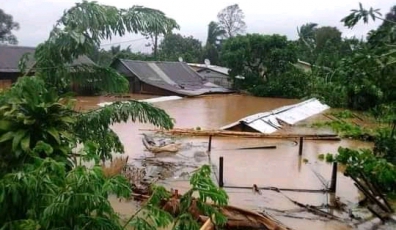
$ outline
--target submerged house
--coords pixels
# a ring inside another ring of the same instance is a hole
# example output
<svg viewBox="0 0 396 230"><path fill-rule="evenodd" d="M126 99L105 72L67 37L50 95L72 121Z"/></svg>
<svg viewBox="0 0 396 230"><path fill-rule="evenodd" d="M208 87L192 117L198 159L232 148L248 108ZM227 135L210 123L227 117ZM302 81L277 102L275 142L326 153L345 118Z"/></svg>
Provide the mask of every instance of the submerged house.
<svg viewBox="0 0 396 230"><path fill-rule="evenodd" d="M25 54L28 55L30 61L26 63L28 69L33 65L32 59L35 49L31 47L11 46L4 45L0 45L0 88L6 88L10 87L12 83L16 82L17 78L21 75L19 68L19 61Z"/></svg>
<svg viewBox="0 0 396 230"><path fill-rule="evenodd" d="M220 128L224 130L240 131L253 132L267 133L272 133L282 128L283 124L289 125L293 125L300 121L304 120L312 116L320 113L330 108L330 107L325 104L323 104L318 100L314 98L307 100L300 103L281 107L272 111L255 114L241 119L238 121Z"/></svg>
<svg viewBox="0 0 396 230"><path fill-rule="evenodd" d="M121 74L127 78L130 84L130 93L143 94L148 94L166 96L174 95L179 96L196 96L204 94L225 93L230 93L232 91L209 81L205 79L186 64L182 62L141 61L121 59L115 59L111 65L111 67L117 70Z"/></svg>
<svg viewBox="0 0 396 230"><path fill-rule="evenodd" d="M35 62L34 57L35 48L33 47L16 46L0 45L0 88L6 88L10 87L12 83L16 82L17 80L22 74L19 69L19 63L22 57L27 56L26 69L31 69L29 75L34 75L35 72L34 65ZM72 65L87 64L96 64L86 56L81 56L72 63Z"/></svg>
<svg viewBox="0 0 396 230"><path fill-rule="evenodd" d="M229 77L229 69L228 68L214 65L210 65L193 63L188 63L188 65L202 76L208 81L221 86L225 88L231 89L232 87L232 82L230 78Z"/></svg>

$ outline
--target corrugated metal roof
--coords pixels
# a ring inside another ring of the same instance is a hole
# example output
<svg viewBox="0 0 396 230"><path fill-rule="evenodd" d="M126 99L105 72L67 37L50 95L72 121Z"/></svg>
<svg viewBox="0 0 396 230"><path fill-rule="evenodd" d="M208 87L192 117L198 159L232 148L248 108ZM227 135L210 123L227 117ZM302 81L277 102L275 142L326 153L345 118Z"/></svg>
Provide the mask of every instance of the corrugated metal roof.
<svg viewBox="0 0 396 230"><path fill-rule="evenodd" d="M200 71L201 71L206 68L207 69L208 69L221 73L225 75L228 75L228 73L230 69L225 67L213 65L209 65L196 63L188 63L189 66L192 66L202 68L202 70L197 70Z"/></svg>
<svg viewBox="0 0 396 230"><path fill-rule="evenodd" d="M195 70L199 73L207 69L223 74L228 76L229 74L230 69L225 67L213 65L200 64L196 63L186 63L191 67L196 67L199 69ZM245 79L245 77L240 75L238 75L234 78L241 79Z"/></svg>
<svg viewBox="0 0 396 230"><path fill-rule="evenodd" d="M267 112L255 114L244 118L234 123L225 126L221 128L226 130L239 125L242 124L246 125L262 133L271 133L283 127L279 122L280 121L292 125L307 118L320 113L330 108L330 107L322 103L318 100L313 98L297 104L286 106L281 107L277 109Z"/></svg>
<svg viewBox="0 0 396 230"><path fill-rule="evenodd" d="M181 95L192 96L211 93L228 93L232 91L204 80L200 75L190 68L187 64L180 62L157 62L141 61L122 59L118 60L142 81L146 83Z"/></svg>
<svg viewBox="0 0 396 230"><path fill-rule="evenodd" d="M29 59L26 66L27 68L31 68L35 62L34 57L35 48L33 47L16 46L6 45L0 45L0 72L3 72L16 73L20 72L18 65L20 60L24 54L29 53ZM95 63L86 56L80 56L79 58L74 61L72 65L83 64L93 64Z"/></svg>

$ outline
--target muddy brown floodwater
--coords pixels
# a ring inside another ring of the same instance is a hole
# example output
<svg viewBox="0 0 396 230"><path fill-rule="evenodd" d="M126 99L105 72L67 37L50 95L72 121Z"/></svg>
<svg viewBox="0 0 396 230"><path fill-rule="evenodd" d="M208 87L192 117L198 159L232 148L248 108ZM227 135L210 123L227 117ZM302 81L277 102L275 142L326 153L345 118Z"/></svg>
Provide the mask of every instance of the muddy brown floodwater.
<svg viewBox="0 0 396 230"><path fill-rule="evenodd" d="M182 138L176 140L188 146L175 155L157 155L156 158L162 161L180 162L197 167L201 165L210 163L217 174L219 157L224 156L224 184L231 186L245 186L250 187L256 183L259 187L270 186L282 188L305 189L321 189L325 188L317 174L319 174L325 179L325 183L329 183L331 172L331 165L318 160L318 155L322 153L336 153L339 146L358 148L371 148L371 144L362 142L348 140L336 141L304 141L303 157L298 157L298 147L293 140L272 140L247 138L213 138L210 159L204 155L207 148L208 138ZM288 99L260 98L242 95L214 95L155 103L155 105L163 109L176 120L175 128L189 128L216 129L249 115L270 110L298 102L298 100ZM287 199L284 195L304 204L317 205L328 204L330 198L327 194L319 193L307 193L289 192L277 193L273 191L262 191L262 195L254 195L251 190L235 189L226 189L230 199L230 204L259 211L265 210L287 225L295 229L352 229L352 227L340 222L323 219L308 213L300 212L292 212L299 208ZM139 159L155 156L145 150L141 140L143 131L138 129L155 128L151 125L128 122L114 125L113 129L119 136L125 147L125 154L129 156L131 163L139 165ZM336 196L351 207L358 201L360 195L350 179L344 176L339 168ZM168 188L178 189L182 192L188 189L188 172L192 171L195 167L186 167L159 182ZM97 97L79 97L77 107L83 109L97 108L97 103L118 100L123 98ZM135 208L133 203L119 202L115 199L111 199L115 208L120 214L128 216ZM245 150L239 150L235 148L269 145L275 144L277 149ZM295 127L292 132L317 132L317 130ZM153 96L131 95L137 99L148 98Z"/></svg>

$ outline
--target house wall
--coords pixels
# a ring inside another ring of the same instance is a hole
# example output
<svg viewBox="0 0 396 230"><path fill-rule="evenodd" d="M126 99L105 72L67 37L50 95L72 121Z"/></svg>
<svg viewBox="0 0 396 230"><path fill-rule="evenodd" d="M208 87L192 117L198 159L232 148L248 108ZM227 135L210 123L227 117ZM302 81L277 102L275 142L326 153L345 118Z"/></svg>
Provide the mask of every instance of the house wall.
<svg viewBox="0 0 396 230"><path fill-rule="evenodd" d="M129 69L124 66L121 62L117 60L113 63L112 63L111 67L113 68L119 73L125 77L126 77L129 83L129 93L134 93L139 94L141 90L140 80L135 76L133 75Z"/></svg>
<svg viewBox="0 0 396 230"><path fill-rule="evenodd" d="M197 72L203 77L210 82L216 84L225 88L230 89L232 88L232 82L227 79L229 79L228 75L225 75L212 70L204 69L204 70Z"/></svg>
<svg viewBox="0 0 396 230"><path fill-rule="evenodd" d="M155 86L147 84L143 82L141 82L141 89L140 93L143 94L148 94L162 96L171 96L176 95L176 96L178 95L173 92L159 88Z"/></svg>
<svg viewBox="0 0 396 230"><path fill-rule="evenodd" d="M1 89L10 88L13 82L14 83L15 83L20 75L20 73L10 73L0 72L0 87Z"/></svg>

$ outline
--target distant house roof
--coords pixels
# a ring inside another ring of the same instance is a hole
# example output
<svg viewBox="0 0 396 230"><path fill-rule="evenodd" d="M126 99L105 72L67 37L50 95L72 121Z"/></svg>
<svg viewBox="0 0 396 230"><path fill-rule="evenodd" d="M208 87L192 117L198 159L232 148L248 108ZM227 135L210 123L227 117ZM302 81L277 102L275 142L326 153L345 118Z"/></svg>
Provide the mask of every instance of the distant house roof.
<svg viewBox="0 0 396 230"><path fill-rule="evenodd" d="M223 74L228 76L229 74L230 69L225 67L214 65L210 65L194 63L187 63L190 67L194 67L198 68L197 72L201 72L207 69ZM235 77L238 79L244 79L244 77L239 75Z"/></svg>
<svg viewBox="0 0 396 230"><path fill-rule="evenodd" d="M227 93L231 91L205 80L196 72L190 68L187 64L180 62L166 62L144 61L140 61L123 59L119 59L120 62L139 79L147 84L173 92L180 95L193 96L211 93Z"/></svg>
<svg viewBox="0 0 396 230"><path fill-rule="evenodd" d="M0 72L4 72L15 73L20 72L18 65L19 65L19 61L20 61L24 54L28 53L28 60L26 64L26 68L31 68L35 62L34 57L35 48L33 47L15 46L4 45L0 45ZM86 56L81 56L73 62L73 65L82 64L93 64L95 63Z"/></svg>
<svg viewBox="0 0 396 230"><path fill-rule="evenodd" d="M199 72L202 71L206 69L209 69L222 74L227 75L228 75L230 69L228 68L215 65L210 65L194 63L188 63L188 65L192 67L196 67L201 68L197 71Z"/></svg>

